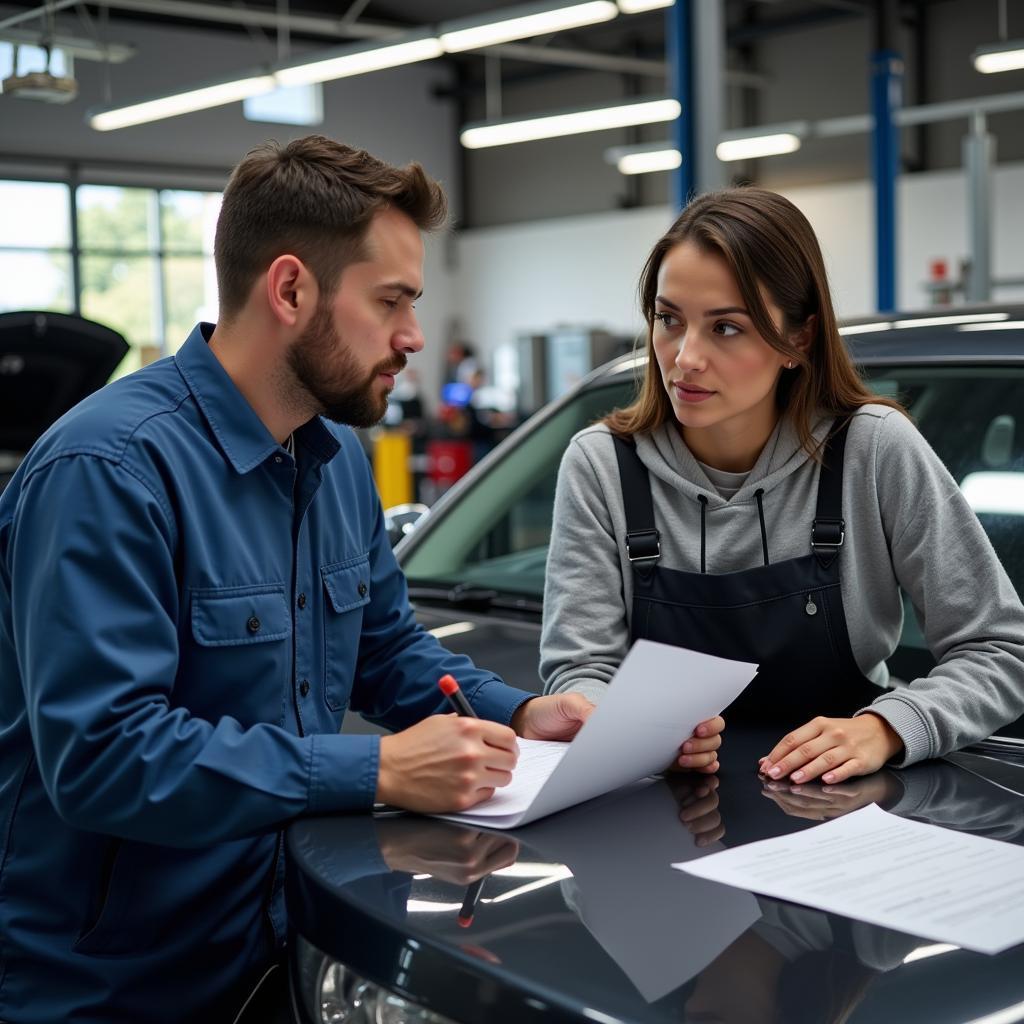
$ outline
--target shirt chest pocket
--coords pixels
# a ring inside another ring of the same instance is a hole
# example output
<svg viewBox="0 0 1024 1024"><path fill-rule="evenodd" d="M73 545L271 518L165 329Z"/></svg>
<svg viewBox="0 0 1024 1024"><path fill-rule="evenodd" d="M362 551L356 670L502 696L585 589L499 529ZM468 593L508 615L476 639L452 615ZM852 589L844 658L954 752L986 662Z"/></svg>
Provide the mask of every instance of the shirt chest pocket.
<svg viewBox="0 0 1024 1024"><path fill-rule="evenodd" d="M290 614L283 583L221 589L196 589L192 591L192 634L197 643L204 647L220 647L264 644L286 639L291 633Z"/></svg>
<svg viewBox="0 0 1024 1024"><path fill-rule="evenodd" d="M190 628L192 643L181 647L179 669L182 699L195 714L213 721L228 713L247 726L262 721L278 722L283 714L281 697L291 677L292 621L284 583L222 588L196 588L191 591Z"/></svg>
<svg viewBox="0 0 1024 1024"><path fill-rule="evenodd" d="M363 555L322 567L321 572L326 598L324 627L325 647L325 698L327 706L333 711L340 711L347 705L353 682L362 628L364 607L370 602L370 575L368 555Z"/></svg>

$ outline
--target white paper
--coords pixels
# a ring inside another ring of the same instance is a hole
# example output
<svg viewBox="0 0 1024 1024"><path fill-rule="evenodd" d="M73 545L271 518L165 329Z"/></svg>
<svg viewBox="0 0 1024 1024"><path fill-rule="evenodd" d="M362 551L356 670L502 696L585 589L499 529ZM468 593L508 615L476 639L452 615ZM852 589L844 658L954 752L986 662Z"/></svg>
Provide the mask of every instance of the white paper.
<svg viewBox="0 0 1024 1024"><path fill-rule="evenodd" d="M546 768L534 761L544 755L527 754L523 772L517 767L510 785L497 791L493 797L464 813L443 816L452 820L495 828L513 828L665 769L678 754L678 748L700 722L718 714L738 696L756 673L757 665L720 658L642 639L634 644L611 681L607 692L572 742L564 745L564 755Z"/></svg>
<svg viewBox="0 0 1024 1024"><path fill-rule="evenodd" d="M784 837L760 841L673 867L692 875L979 952L994 954L1024 941L1024 847L904 819L871 805L834 820Z"/></svg>

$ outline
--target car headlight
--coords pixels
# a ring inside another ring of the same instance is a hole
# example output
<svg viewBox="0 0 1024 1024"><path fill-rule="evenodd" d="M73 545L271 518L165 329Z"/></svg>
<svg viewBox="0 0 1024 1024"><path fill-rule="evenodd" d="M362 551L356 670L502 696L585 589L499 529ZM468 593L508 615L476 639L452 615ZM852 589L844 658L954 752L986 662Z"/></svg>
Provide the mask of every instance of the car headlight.
<svg viewBox="0 0 1024 1024"><path fill-rule="evenodd" d="M340 963L325 958L319 977L319 993L320 1021L324 1024L457 1024L452 1019L434 1012L391 990L365 979Z"/></svg>

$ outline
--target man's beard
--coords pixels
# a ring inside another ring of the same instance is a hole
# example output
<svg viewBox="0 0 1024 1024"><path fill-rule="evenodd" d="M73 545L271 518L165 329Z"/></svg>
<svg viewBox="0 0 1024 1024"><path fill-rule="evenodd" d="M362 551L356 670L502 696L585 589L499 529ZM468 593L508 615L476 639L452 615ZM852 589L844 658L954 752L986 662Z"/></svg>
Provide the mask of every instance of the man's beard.
<svg viewBox="0 0 1024 1024"><path fill-rule="evenodd" d="M383 419L387 406L387 394L376 394L377 379L381 373L397 374L406 366L406 357L400 353L376 365L370 373L361 377L358 363L335 329L329 307L321 302L306 329L288 351L288 364L296 379L314 401L322 415L333 421L356 427L371 427Z"/></svg>

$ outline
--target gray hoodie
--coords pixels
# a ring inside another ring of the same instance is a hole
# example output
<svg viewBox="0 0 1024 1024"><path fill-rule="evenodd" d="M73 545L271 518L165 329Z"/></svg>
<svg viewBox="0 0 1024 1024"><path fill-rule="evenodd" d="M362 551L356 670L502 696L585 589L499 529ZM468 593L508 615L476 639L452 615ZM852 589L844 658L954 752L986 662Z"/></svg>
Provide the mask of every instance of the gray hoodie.
<svg viewBox="0 0 1024 1024"><path fill-rule="evenodd" d="M879 685L890 686L885 661L897 647L904 621L900 587L910 596L927 644L939 663L927 676L894 686L872 703L871 710L887 720L904 742L903 765L938 756L982 738L1024 712L1024 609L978 520L944 465L910 421L889 406L867 405L854 415L848 435L843 478L844 543L840 551L841 593L854 657L863 674ZM624 544L625 518L613 440L606 426L596 424L573 437L560 466L546 579L540 671L546 692L576 691L598 701L628 649L633 580ZM672 422L636 439L638 456L649 471L657 527L661 533L661 568L700 571L700 511L697 494L708 497L706 571L720 575L764 564L754 491L762 489L770 561L792 559L808 553L820 466L803 451L788 419L783 417L738 493L728 502L717 493ZM813 434L822 440L832 423L823 417Z"/></svg>

